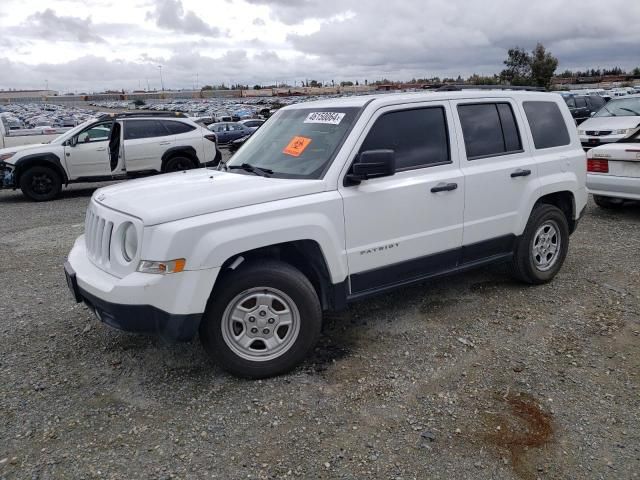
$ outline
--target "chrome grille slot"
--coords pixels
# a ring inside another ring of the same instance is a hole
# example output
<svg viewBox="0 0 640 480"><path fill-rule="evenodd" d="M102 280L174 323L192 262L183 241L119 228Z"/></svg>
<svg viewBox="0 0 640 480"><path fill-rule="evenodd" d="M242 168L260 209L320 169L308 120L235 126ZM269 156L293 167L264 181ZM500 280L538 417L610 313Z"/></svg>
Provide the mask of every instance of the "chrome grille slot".
<svg viewBox="0 0 640 480"><path fill-rule="evenodd" d="M89 207L85 222L85 241L88 257L95 263L102 266L108 266L110 261L110 252L111 238L114 227L114 222L108 220L95 213L91 207Z"/></svg>
<svg viewBox="0 0 640 480"><path fill-rule="evenodd" d="M109 221L104 229L102 245L102 257L107 264L110 260L110 253L111 237L113 229L113 222Z"/></svg>

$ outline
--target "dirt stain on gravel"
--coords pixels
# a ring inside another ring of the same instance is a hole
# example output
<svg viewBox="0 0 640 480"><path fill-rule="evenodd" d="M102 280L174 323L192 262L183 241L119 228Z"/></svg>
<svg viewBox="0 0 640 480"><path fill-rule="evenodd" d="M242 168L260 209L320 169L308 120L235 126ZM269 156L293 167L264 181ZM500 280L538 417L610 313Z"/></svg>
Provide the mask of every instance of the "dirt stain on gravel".
<svg viewBox="0 0 640 480"><path fill-rule="evenodd" d="M482 281L471 284L469 288L471 292L476 293L480 293L499 289L510 288L517 288L517 284L509 279L500 279L498 280L490 280Z"/></svg>
<svg viewBox="0 0 640 480"><path fill-rule="evenodd" d="M508 452L514 473L523 479L528 480L536 478L537 465L531 463L532 458L539 458L538 451L533 455L529 454L531 449L540 449L553 442L554 436L554 426L551 414L545 412L537 401L528 394L520 393L510 393L505 396L497 397L495 407L499 409L507 407L504 411L497 413L491 413L487 431L483 434L484 440L504 451Z"/></svg>
<svg viewBox="0 0 640 480"><path fill-rule="evenodd" d="M439 298L441 299L426 300L421 303L420 308L420 313L424 314L428 314L438 310L453 307L460 303L460 300L457 298Z"/></svg>
<svg viewBox="0 0 640 480"><path fill-rule="evenodd" d="M315 349L313 353L306 361L303 365L303 369L307 374L314 374L321 373L325 371L336 362L346 357L350 354L350 349L345 345L338 345L321 342Z"/></svg>

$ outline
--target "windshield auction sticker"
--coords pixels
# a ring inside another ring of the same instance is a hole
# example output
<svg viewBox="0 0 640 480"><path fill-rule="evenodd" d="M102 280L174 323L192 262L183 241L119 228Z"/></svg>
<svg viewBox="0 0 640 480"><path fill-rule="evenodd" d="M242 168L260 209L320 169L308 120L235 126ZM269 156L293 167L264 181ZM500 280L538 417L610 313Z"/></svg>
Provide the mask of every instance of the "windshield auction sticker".
<svg viewBox="0 0 640 480"><path fill-rule="evenodd" d="M283 153L291 156L298 157L303 153L310 143L311 143L312 139L305 137L299 136L295 136L284 149Z"/></svg>
<svg viewBox="0 0 640 480"><path fill-rule="evenodd" d="M308 115L304 121L304 123L325 124L335 125L339 125L346 114L345 113L331 112L313 112Z"/></svg>

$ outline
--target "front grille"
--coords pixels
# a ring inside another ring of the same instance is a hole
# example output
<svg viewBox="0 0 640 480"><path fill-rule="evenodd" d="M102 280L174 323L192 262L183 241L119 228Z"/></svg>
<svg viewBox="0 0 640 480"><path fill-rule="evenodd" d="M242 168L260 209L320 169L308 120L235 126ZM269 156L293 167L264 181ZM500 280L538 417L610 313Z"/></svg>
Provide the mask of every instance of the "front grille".
<svg viewBox="0 0 640 480"><path fill-rule="evenodd" d="M110 251L111 239L114 225L112 221L108 221L98 215L89 207L86 217L85 226L85 239L87 252L88 256L93 262L102 266L107 266L110 261Z"/></svg>
<svg viewBox="0 0 640 480"><path fill-rule="evenodd" d="M604 136L611 135L612 133L612 131L586 131L586 134L589 136Z"/></svg>

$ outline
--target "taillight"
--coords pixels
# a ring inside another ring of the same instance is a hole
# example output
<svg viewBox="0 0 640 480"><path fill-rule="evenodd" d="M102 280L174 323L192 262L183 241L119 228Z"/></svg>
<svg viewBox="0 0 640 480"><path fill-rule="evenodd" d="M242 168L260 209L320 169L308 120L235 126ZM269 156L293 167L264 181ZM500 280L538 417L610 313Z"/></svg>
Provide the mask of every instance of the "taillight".
<svg viewBox="0 0 640 480"><path fill-rule="evenodd" d="M212 134L210 135L206 135L203 137L210 141L214 143L216 143L217 139L216 140L216 135Z"/></svg>
<svg viewBox="0 0 640 480"><path fill-rule="evenodd" d="M587 171L594 173L608 173L609 169L608 160L604 159L587 159Z"/></svg>

